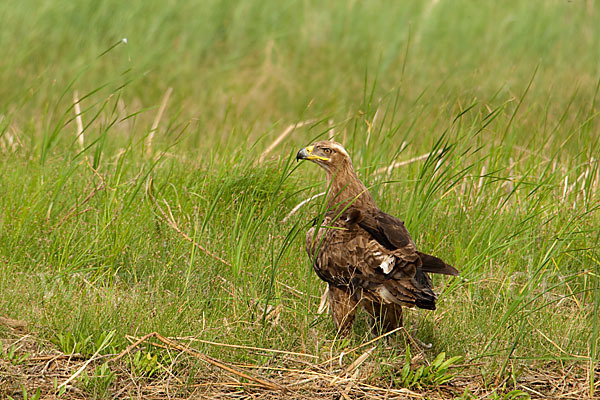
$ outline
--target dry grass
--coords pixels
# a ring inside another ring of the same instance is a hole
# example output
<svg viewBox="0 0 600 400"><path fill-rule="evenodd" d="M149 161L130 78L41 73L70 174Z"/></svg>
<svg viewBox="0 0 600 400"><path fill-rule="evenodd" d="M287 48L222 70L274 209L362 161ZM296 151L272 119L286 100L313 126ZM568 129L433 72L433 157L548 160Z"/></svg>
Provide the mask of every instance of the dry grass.
<svg viewBox="0 0 600 400"><path fill-rule="evenodd" d="M479 371L479 363L456 366L455 377L451 382L429 390L416 391L398 387L374 373L377 361L372 355L374 349L386 346L384 335L373 339L370 346L363 345L319 362L319 356L259 348L239 346L239 350L254 355L265 357L269 360L261 365L249 363L229 363L205 355L192 348L193 338L166 338L154 332L141 338L127 337L133 344L118 355L110 354L90 358L75 354L64 354L52 345L25 331L24 323L3 318L0 321L8 333L2 341L4 350L13 345L16 350L11 361L4 353L0 359L0 398L21 398L24 389L30 396L39 389L44 399L87 399L92 397L75 373L83 368L90 377L97 367L107 362L115 377L104 395L109 398L175 399L202 398L273 399L277 398L298 399L317 398L360 399L445 399L461 397L466 392L472 396L460 398L498 398L506 390L506 380L490 386ZM589 398L589 379L585 366L581 364L562 365L550 361L541 368L523 371L512 389L522 390L533 398L574 399ZM130 358L135 351L159 348L168 353L173 361L169 364L162 364L159 372L150 378L133 373ZM421 354L414 358L415 363L424 362ZM596 387L600 381L600 370L596 370ZM61 385L67 388L59 395L57 390ZM224 343L209 343L217 347Z"/></svg>

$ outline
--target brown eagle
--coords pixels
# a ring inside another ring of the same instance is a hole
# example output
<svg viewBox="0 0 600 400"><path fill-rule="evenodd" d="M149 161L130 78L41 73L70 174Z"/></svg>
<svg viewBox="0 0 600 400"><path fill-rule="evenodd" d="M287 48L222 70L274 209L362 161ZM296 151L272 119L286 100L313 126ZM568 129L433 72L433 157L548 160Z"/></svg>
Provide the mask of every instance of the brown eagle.
<svg viewBox="0 0 600 400"><path fill-rule="evenodd" d="M350 332L358 304L362 305L384 331L389 331L402 325L402 306L434 310L436 298L428 272L458 276L458 271L437 257L419 252L403 222L379 209L365 186L354 171L350 157L341 144L330 141L320 141L297 152L296 160L310 160L326 170L328 183L327 210L321 223L316 223L306 234L306 249L316 274L328 284L329 303L338 331L344 335Z"/></svg>

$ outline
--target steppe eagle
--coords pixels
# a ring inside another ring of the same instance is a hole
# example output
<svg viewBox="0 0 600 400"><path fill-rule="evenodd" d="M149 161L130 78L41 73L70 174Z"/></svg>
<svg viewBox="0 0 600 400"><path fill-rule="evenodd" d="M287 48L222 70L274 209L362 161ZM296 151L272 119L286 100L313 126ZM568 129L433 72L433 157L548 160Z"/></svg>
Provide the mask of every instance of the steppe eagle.
<svg viewBox="0 0 600 400"><path fill-rule="evenodd" d="M386 332L402 325L402 306L434 310L436 299L428 273L458 275L458 271L438 258L418 251L403 222L379 209L376 205L372 196L354 171L350 157L341 144L331 141L320 141L297 152L296 160L310 160L326 170L328 184L327 199L327 210L322 221L317 222L306 234L306 249L316 274L328 284L329 303L335 324L341 334L346 335L350 331L358 305L362 305Z"/></svg>

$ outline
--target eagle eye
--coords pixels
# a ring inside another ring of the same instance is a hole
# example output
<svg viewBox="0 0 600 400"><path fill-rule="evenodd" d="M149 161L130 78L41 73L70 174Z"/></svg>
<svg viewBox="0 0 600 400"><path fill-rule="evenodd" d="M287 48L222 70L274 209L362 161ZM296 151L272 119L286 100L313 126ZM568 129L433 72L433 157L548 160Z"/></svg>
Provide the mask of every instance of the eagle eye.
<svg viewBox="0 0 600 400"><path fill-rule="evenodd" d="M323 151L324 153L329 155L330 153L331 155L332 151L330 148L324 148Z"/></svg>

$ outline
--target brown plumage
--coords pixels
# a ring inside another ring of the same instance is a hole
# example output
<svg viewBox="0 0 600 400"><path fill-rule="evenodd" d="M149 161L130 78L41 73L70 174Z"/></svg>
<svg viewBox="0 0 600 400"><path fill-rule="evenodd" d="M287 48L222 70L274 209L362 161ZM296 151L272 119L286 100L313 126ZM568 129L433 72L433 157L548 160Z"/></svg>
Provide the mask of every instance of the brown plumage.
<svg viewBox="0 0 600 400"><path fill-rule="evenodd" d="M326 170L328 183L327 211L322 222L308 231L306 237L306 250L319 277L328 283L329 302L337 328L344 335L350 331L358 305L362 305L386 331L402 326L402 306L434 310L436 298L428 272L458 276L458 271L437 257L419 252L402 221L380 210L376 205L371 195L355 173L349 155L339 143L328 141L321 141L300 150L297 155L297 160L311 160Z"/></svg>

